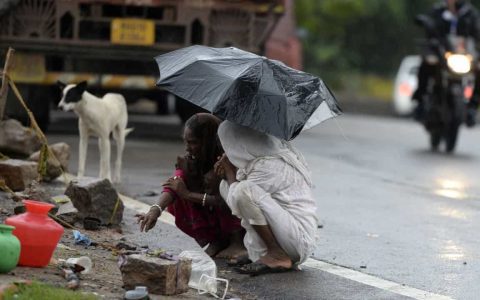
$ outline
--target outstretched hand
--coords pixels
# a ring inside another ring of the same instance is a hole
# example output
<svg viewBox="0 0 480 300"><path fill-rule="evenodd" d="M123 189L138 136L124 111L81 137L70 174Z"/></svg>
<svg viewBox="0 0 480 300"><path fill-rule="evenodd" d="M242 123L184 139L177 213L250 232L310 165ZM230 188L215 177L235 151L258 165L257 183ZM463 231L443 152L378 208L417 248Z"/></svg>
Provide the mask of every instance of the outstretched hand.
<svg viewBox="0 0 480 300"><path fill-rule="evenodd" d="M140 231L143 232L147 232L155 226L158 218L160 217L161 213L159 209L157 209L151 208L146 214L140 213L142 214L136 214L135 217L137 217L137 221L140 225Z"/></svg>

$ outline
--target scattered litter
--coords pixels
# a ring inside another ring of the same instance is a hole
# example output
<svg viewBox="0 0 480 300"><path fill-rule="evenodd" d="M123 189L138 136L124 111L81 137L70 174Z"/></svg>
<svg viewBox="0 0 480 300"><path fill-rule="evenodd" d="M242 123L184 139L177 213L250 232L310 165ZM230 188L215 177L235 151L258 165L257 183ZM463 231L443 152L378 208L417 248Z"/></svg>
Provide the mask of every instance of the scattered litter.
<svg viewBox="0 0 480 300"><path fill-rule="evenodd" d="M197 289L199 294L200 295L208 293L216 298L223 299L225 299L228 290L229 282L227 279L212 277L206 274L202 274L199 281ZM221 282L225 284L224 291L222 296L217 295L217 290L218 286L217 282Z"/></svg>
<svg viewBox="0 0 480 300"><path fill-rule="evenodd" d="M95 246L97 243L92 242L89 237L83 234L76 230L73 230L72 232L74 237L75 243L76 244L88 246Z"/></svg>
<svg viewBox="0 0 480 300"><path fill-rule="evenodd" d="M161 249L149 250L147 250L146 253L147 256L156 257L164 259L173 261L177 261L179 260L179 256L178 255L174 255L166 252L166 251L167 250L159 248Z"/></svg>
<svg viewBox="0 0 480 300"><path fill-rule="evenodd" d="M58 196L53 196L51 199L56 203L58 204L62 204L67 203L71 201L69 197L65 195L56 195Z"/></svg>
<svg viewBox="0 0 480 300"><path fill-rule="evenodd" d="M123 242L120 242L116 244L115 248L119 250L123 250L121 249L128 250L132 250L132 251L137 249L137 247L135 246L133 246Z"/></svg>
<svg viewBox="0 0 480 300"><path fill-rule="evenodd" d="M138 300L149 299L149 296L147 287L143 286L136 286L134 290L130 290L125 293L125 295L124 299L129 300Z"/></svg>
<svg viewBox="0 0 480 300"><path fill-rule="evenodd" d="M148 256L161 257L159 256L163 254L167 251L163 249L156 249L154 250L148 250L147 253Z"/></svg>
<svg viewBox="0 0 480 300"><path fill-rule="evenodd" d="M74 271L70 269L62 269L64 278L68 281L67 286L68 289L72 289L73 290L78 289L78 288L80 285L80 281L78 277Z"/></svg>
<svg viewBox="0 0 480 300"><path fill-rule="evenodd" d="M90 258L86 256L80 256L82 257L77 257L69 258L66 260L66 264L72 268L73 268L75 272L78 272L82 274L87 274L91 271L92 267L92 262Z"/></svg>
<svg viewBox="0 0 480 300"><path fill-rule="evenodd" d="M209 293L217 298L221 298L217 294L218 291L217 286L217 282L221 282L225 283L225 288L222 299L224 298L228 289L228 281L224 279L217 278L217 267L214 260L203 251L187 251L180 252L180 257L187 258L192 260L192 264L191 273L188 284L189 287L194 288L198 290L199 294Z"/></svg>

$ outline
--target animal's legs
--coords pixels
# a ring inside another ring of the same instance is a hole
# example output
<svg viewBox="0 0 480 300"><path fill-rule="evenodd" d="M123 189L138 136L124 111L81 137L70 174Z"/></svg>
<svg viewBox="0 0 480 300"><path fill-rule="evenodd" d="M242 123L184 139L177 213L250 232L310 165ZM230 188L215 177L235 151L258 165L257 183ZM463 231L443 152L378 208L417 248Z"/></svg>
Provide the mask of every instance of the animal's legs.
<svg viewBox="0 0 480 300"><path fill-rule="evenodd" d="M83 177L85 173L85 167L87 151L89 135L88 137L88 130L84 125L80 118L79 120L79 134L80 138L79 143L79 159L77 177Z"/></svg>
<svg viewBox="0 0 480 300"><path fill-rule="evenodd" d="M109 136L107 135L105 136L99 137L99 141L100 161L100 168L99 177L101 178L105 178L111 180L110 161L110 154L111 150Z"/></svg>
<svg viewBox="0 0 480 300"><path fill-rule="evenodd" d="M116 158L114 175L113 180L116 184L121 182L121 177L122 159L125 142L125 136L124 129L122 128L117 127L113 132L113 136L116 142L117 150Z"/></svg>

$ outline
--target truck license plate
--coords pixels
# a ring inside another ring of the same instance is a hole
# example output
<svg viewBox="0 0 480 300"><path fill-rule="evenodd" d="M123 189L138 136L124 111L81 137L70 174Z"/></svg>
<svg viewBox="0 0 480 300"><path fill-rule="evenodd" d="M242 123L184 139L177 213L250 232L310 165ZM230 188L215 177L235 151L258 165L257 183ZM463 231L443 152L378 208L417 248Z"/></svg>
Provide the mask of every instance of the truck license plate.
<svg viewBox="0 0 480 300"><path fill-rule="evenodd" d="M124 19L113 19L111 25L111 42L115 44L132 45L139 45L146 46L153 45L155 41L155 26L154 21L150 20L136 19Z"/></svg>
<svg viewBox="0 0 480 300"><path fill-rule="evenodd" d="M37 54L28 54L17 52L13 56L13 61L11 73L11 77L15 82L24 83L39 83L43 81L46 75L45 58L43 55Z"/></svg>

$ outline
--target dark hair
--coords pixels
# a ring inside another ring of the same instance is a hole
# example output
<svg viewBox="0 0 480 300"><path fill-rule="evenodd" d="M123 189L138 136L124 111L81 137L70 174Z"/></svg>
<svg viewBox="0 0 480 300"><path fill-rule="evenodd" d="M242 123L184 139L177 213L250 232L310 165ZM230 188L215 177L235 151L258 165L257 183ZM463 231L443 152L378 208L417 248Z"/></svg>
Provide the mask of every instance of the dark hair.
<svg viewBox="0 0 480 300"><path fill-rule="evenodd" d="M217 134L218 127L221 121L219 118L207 113L198 113L189 118L185 123L185 127L190 129L195 138L199 139L201 146L201 150L200 157L197 158L197 167L202 175L206 173L213 168L218 156L222 155L223 151L220 144Z"/></svg>

